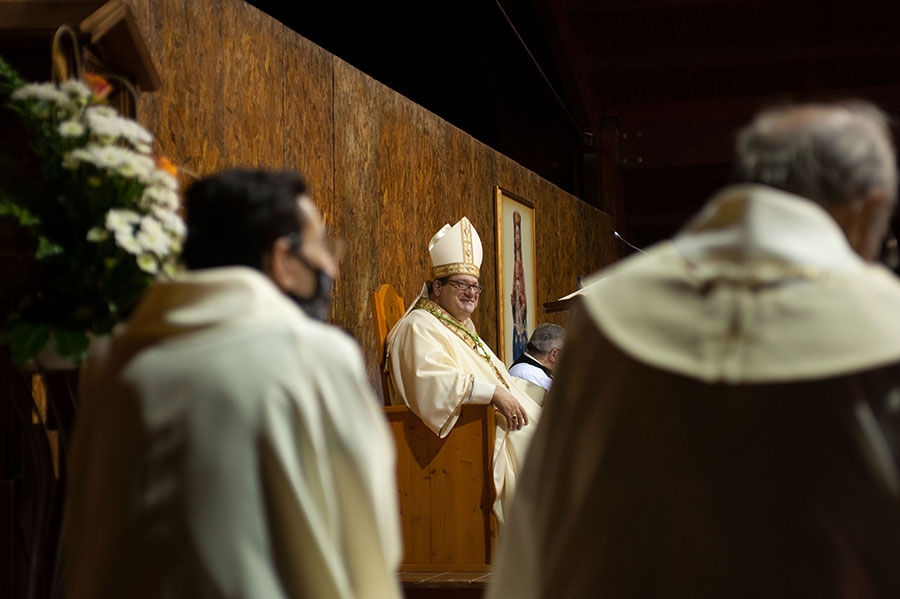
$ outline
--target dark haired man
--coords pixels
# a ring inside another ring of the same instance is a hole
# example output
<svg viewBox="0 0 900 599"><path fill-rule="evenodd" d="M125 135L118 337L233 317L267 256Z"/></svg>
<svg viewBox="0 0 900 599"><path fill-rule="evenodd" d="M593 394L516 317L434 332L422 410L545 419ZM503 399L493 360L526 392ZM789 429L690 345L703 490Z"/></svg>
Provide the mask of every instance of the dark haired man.
<svg viewBox="0 0 900 599"><path fill-rule="evenodd" d="M399 561L399 534L393 473L394 447L366 378L358 346L344 334L303 314L292 298L319 317L327 314L327 292L338 268L318 213L306 195L303 180L293 173L233 170L199 181L185 192L188 229L184 258L191 272L151 287L126 325L104 346L94 351L82 371L82 403L76 427L65 526L65 590L69 598L248 597L398 597L394 573Z"/></svg>
<svg viewBox="0 0 900 599"><path fill-rule="evenodd" d="M721 598L900 598L900 496L895 439L900 385L900 281L875 261L884 240L897 191L895 155L885 115L869 104L803 104L765 111L737 136L735 184L719 192L674 238L622 262L585 288L583 308L573 323L557 381L522 477L488 597Z"/></svg>

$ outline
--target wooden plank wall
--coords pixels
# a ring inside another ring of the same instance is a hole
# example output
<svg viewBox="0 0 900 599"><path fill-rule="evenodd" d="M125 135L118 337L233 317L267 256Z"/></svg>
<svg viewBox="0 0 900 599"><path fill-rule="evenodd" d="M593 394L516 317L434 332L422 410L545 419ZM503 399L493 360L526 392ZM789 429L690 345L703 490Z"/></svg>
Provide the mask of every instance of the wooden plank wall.
<svg viewBox="0 0 900 599"><path fill-rule="evenodd" d="M417 293L428 270L426 243L441 226L467 215L479 232L484 248L482 303L475 316L476 327L492 347L497 347L494 185L499 185L535 203L539 302L555 299L575 289L577 279L610 263L616 258L611 218L558 188L303 38L265 14L239 0L129 0L164 81L161 90L141 96L138 116L158 135L157 150L200 176L233 166L297 169L307 177L314 197L332 230L347 241L347 252L337 286L333 320L360 340L374 387L380 395L374 333L371 327L369 296L381 283L392 283L407 302ZM565 315L545 316L539 307L536 320L565 324Z"/></svg>

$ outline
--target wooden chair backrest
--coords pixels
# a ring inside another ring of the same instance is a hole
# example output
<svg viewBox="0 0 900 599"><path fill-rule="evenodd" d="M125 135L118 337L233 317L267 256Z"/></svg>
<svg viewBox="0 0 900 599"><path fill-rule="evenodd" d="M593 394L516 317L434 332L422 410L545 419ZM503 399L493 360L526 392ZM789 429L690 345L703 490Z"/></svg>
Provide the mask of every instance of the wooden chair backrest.
<svg viewBox="0 0 900 599"><path fill-rule="evenodd" d="M376 341L376 347L379 363L385 405L391 405L390 395L391 389L390 381L386 371L386 340L389 332L402 317L404 313L405 307L402 299L391 285L383 283L377 291L372 294L372 310Z"/></svg>

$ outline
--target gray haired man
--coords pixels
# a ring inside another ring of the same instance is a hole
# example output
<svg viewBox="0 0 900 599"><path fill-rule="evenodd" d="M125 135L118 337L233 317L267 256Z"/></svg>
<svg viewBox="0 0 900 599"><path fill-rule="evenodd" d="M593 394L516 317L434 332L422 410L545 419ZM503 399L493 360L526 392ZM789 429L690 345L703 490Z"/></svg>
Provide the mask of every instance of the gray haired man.
<svg viewBox="0 0 900 599"><path fill-rule="evenodd" d="M623 598L900 597L900 511L896 439L900 370L900 281L876 262L896 200L895 154L885 116L869 103L800 105L765 111L737 136L734 185L724 189L674 238L622 262L586 288L582 310L574 318L553 396L535 436L510 513L488 597Z"/></svg>
<svg viewBox="0 0 900 599"><path fill-rule="evenodd" d="M511 375L539 386L549 392L553 379L553 374L558 364L565 337L565 329L559 325L544 323L536 327L526 346L526 351L516 359L509 369Z"/></svg>

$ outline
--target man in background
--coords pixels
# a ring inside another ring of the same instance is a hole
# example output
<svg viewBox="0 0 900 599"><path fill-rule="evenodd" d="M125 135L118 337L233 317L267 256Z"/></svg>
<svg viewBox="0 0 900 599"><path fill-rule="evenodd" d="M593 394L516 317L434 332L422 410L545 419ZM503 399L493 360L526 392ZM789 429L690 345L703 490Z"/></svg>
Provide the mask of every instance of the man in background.
<svg viewBox="0 0 900 599"><path fill-rule="evenodd" d="M891 272L876 263L896 200L895 155L885 115L867 103L801 105L764 111L737 138L734 186L723 189L676 237L609 269L611 274L587 286L549 406L535 437L501 545L489 597L620 598L900 597L900 523L896 445L892 448L900 387L900 284Z"/></svg>
<svg viewBox="0 0 900 599"><path fill-rule="evenodd" d="M509 369L510 374L527 384L526 389L532 397L542 405L544 394L549 391L553 380L553 374L558 364L565 338L565 329L558 325L546 323L537 326L527 344L526 351L517 358Z"/></svg>
<svg viewBox="0 0 900 599"><path fill-rule="evenodd" d="M76 425L64 528L64 586L68 598L257 597L399 597L395 574L400 554L393 443L369 386L357 344L339 330L307 316L298 305L320 316L327 313L328 295L338 268L321 220L298 174L231 170L197 182L186 193L188 233L183 257L190 272L171 281L153 284L124 328L91 356L83 368L80 412Z"/></svg>

